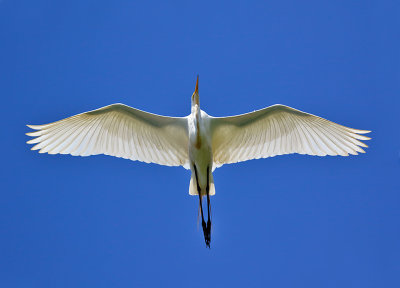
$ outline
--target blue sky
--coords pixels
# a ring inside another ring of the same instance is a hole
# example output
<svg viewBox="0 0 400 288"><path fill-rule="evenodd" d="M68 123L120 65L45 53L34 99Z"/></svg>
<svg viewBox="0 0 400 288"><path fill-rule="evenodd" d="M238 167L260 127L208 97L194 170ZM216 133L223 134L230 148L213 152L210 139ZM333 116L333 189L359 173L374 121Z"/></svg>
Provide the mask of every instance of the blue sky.
<svg viewBox="0 0 400 288"><path fill-rule="evenodd" d="M2 0L0 4L0 93L2 101L0 232L0 287L209 287L400 287L400 175L399 97L400 87L400 5L398 1L111 1L20 1ZM285 104L354 128L373 130L366 155L345 157L318 157L289 155L225 166L215 171L216 196L212 197L213 227L211 250L205 248L202 232L197 226L197 198L188 195L190 173L186 170L136 162L104 156L82 157L42 155L29 150L26 124L42 124L117 102L155 113L174 116L184 116L190 113L190 99L198 73L200 77L201 108L211 115L218 116L240 114L277 103Z"/></svg>

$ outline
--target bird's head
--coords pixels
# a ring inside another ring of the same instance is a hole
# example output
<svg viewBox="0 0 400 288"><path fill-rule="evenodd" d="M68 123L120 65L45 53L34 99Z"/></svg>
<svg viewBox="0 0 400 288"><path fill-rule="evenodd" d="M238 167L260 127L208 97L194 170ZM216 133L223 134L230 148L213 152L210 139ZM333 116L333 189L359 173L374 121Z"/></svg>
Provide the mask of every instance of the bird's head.
<svg viewBox="0 0 400 288"><path fill-rule="evenodd" d="M197 76L197 79L194 93L192 95L192 101L191 99L192 107L194 107L196 105L200 106L199 101L199 95L198 88L199 76Z"/></svg>

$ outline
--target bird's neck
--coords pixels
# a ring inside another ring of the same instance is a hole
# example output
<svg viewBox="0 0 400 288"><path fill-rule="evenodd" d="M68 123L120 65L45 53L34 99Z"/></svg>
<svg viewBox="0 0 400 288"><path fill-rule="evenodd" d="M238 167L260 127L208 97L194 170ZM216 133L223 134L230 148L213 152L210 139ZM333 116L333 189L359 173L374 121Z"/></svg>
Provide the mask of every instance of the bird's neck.
<svg viewBox="0 0 400 288"><path fill-rule="evenodd" d="M194 105L192 105L192 115L194 122L195 126L196 136L195 146L198 148L202 147L201 146L200 129L201 116L201 112L200 107L196 104Z"/></svg>
<svg viewBox="0 0 400 288"><path fill-rule="evenodd" d="M195 104L193 104L191 109L191 113L193 116L193 117L198 124L201 120L201 111L199 105Z"/></svg>

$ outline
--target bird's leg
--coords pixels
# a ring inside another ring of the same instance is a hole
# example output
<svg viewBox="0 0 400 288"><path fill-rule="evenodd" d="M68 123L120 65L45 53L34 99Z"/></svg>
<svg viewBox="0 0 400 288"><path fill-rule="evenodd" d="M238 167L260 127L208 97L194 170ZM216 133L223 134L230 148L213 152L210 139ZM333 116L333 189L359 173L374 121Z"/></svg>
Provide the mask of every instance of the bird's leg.
<svg viewBox="0 0 400 288"><path fill-rule="evenodd" d="M209 246L209 243L207 235L207 228L206 223L204 219L203 211L202 206L202 200L201 189L198 181L198 177L197 168L195 164L194 166L195 174L197 187L199 198L199 204L200 212L202 220L202 225L204 237L205 237L206 245Z"/></svg>
<svg viewBox="0 0 400 288"><path fill-rule="evenodd" d="M208 218L208 223L207 223L208 225L211 221L210 222L211 214L210 200L209 189L209 167L207 167L207 184L206 188L207 202Z"/></svg>
<svg viewBox="0 0 400 288"><path fill-rule="evenodd" d="M209 243L211 240L211 208L210 199L209 188L210 190L209 181L209 167L207 167L207 184L206 188L207 200L208 218L207 225L207 231ZM210 247L210 245L207 246Z"/></svg>

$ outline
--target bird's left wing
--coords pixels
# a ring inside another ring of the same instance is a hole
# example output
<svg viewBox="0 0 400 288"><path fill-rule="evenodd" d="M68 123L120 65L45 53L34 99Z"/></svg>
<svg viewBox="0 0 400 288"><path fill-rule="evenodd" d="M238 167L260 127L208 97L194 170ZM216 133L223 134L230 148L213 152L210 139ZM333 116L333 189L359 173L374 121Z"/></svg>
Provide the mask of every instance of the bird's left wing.
<svg viewBox="0 0 400 288"><path fill-rule="evenodd" d="M42 125L28 125L28 127L37 130L26 134L35 138L26 143L32 144L37 143L31 150L39 150L39 153L59 154L67 154L83 156L102 154L170 166L183 166L188 167L188 130L186 117L167 117L149 113L121 104L113 104L102 108L73 116L53 123Z"/></svg>
<svg viewBox="0 0 400 288"><path fill-rule="evenodd" d="M360 147L368 147L359 140L367 140L371 138L359 135L370 131L354 129L343 126L314 115L300 111L284 105L274 105L263 109L249 113L230 117L210 117L210 125L212 137L213 161L217 167L228 163L232 163L254 159L271 157L284 154L294 153L323 156L328 155L340 155L345 156L365 151Z"/></svg>

